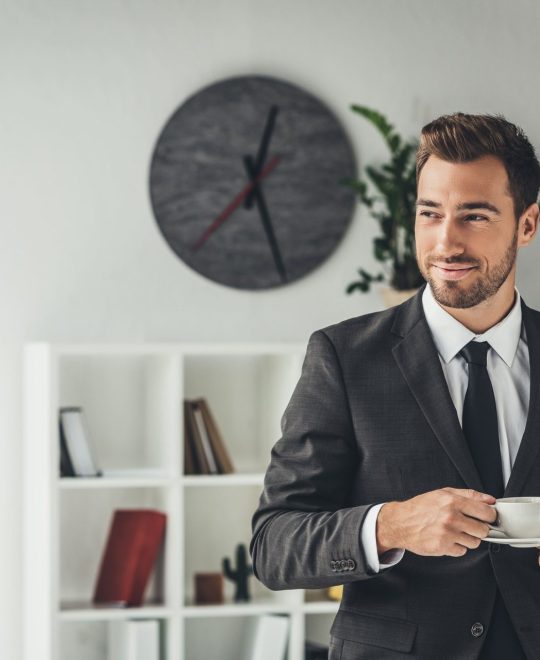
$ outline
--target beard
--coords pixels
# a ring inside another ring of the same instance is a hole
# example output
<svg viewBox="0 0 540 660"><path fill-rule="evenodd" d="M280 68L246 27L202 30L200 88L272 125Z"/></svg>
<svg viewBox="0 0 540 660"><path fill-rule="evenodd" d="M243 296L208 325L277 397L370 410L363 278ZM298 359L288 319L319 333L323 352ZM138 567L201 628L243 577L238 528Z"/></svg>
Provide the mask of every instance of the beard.
<svg viewBox="0 0 540 660"><path fill-rule="evenodd" d="M422 275L430 285L435 300L441 305L452 308L468 308L478 305L495 294L506 280L515 263L517 252L517 237L518 233L516 229L511 241L500 261L487 273L483 276L477 277L469 288L461 288L461 282L448 280L443 282L439 281L432 277L430 267L422 268L417 257L417 262ZM464 257L450 261L429 259L429 262L436 261L440 263L458 263L475 264L475 261Z"/></svg>

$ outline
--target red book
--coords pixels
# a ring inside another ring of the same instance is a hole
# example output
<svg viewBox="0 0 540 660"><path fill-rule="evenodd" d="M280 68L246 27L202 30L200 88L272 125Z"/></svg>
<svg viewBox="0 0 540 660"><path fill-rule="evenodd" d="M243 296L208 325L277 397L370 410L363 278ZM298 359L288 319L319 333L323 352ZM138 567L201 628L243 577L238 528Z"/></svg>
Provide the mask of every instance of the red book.
<svg viewBox="0 0 540 660"><path fill-rule="evenodd" d="M115 510L107 541L103 554L93 597L95 603L126 606L140 606L143 602L145 589L147 585L164 537L166 521L166 515L158 511L146 509L133 509L129 510Z"/></svg>

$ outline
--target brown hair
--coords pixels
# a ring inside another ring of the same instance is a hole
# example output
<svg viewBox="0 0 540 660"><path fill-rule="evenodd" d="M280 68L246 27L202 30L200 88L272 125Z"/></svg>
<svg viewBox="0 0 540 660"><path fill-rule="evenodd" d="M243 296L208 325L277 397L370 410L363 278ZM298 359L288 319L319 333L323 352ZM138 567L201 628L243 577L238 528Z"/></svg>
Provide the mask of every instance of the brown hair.
<svg viewBox="0 0 540 660"><path fill-rule="evenodd" d="M501 160L507 172L509 193L513 199L514 211L517 221L528 206L537 201L540 184L540 166L533 147L522 129L506 120L502 115L474 115L459 112L437 118L422 128L420 142L416 157L416 176L418 182L420 173L430 155L455 163L468 162L484 156L491 155Z"/></svg>

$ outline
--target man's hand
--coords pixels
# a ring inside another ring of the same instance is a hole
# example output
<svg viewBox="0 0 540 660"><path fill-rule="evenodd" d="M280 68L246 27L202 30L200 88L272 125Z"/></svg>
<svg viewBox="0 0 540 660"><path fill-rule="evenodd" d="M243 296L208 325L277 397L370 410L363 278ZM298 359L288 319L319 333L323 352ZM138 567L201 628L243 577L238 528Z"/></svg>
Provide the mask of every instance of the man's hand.
<svg viewBox="0 0 540 660"><path fill-rule="evenodd" d="M384 504L378 515L376 528L377 548L379 555L393 548L402 548L419 555L430 556L446 555L456 557L463 556L468 550L477 548L490 531L489 524L495 522L497 515L496 510L487 505L496 503L496 497L470 489L459 489L447 487L424 493L408 500L391 502Z"/></svg>

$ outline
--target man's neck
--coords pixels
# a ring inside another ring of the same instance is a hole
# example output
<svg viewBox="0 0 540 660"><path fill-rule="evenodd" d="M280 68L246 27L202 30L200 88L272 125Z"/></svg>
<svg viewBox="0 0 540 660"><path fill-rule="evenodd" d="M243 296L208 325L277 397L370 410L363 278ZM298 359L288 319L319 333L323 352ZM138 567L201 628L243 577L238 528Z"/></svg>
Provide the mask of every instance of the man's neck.
<svg viewBox="0 0 540 660"><path fill-rule="evenodd" d="M444 306L438 303L441 307L468 329L476 334L482 334L505 318L512 308L515 302L516 296L514 281L508 279L493 296L473 307L465 308L457 308Z"/></svg>

